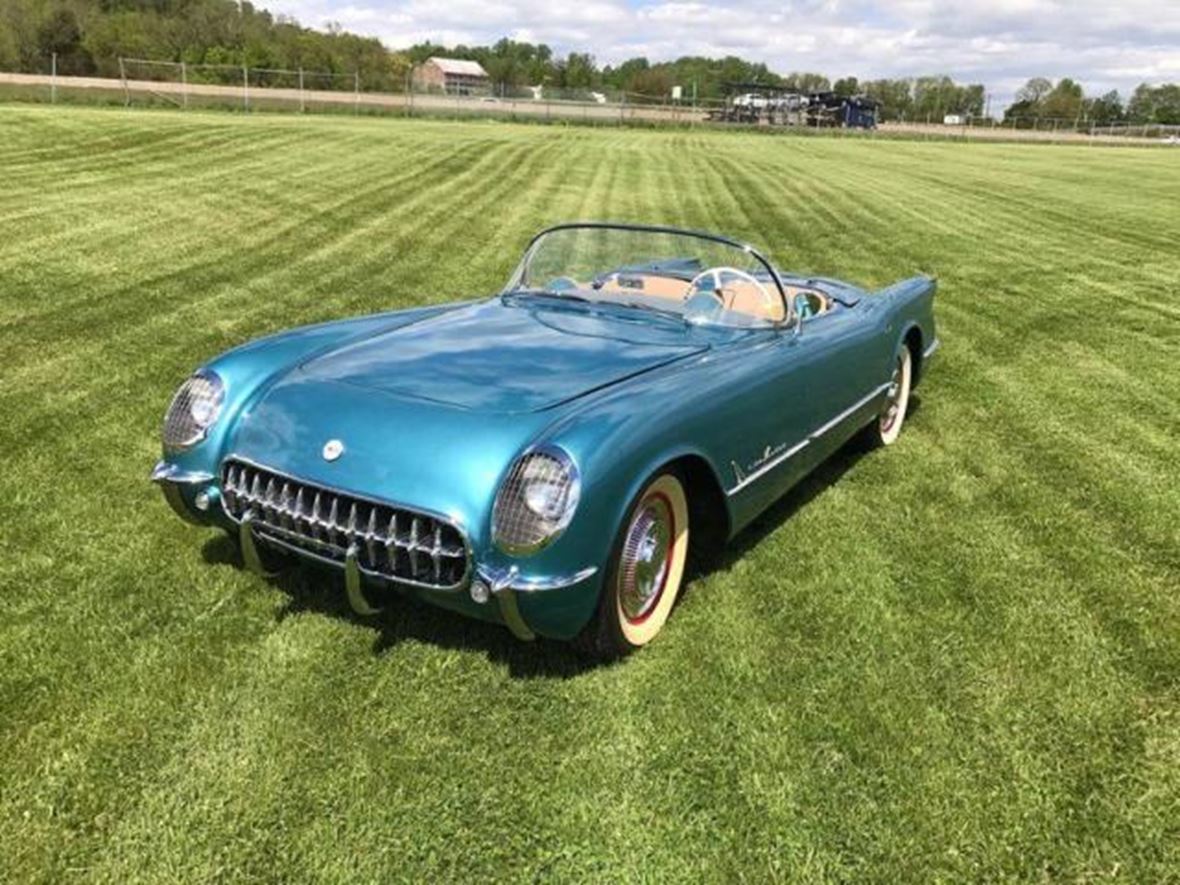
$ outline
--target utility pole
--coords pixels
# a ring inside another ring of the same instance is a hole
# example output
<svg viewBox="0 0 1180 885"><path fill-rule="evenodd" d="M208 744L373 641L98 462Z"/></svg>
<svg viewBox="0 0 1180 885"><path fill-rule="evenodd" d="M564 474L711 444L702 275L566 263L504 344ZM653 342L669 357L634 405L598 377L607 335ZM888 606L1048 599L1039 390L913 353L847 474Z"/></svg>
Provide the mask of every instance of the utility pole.
<svg viewBox="0 0 1180 885"><path fill-rule="evenodd" d="M304 72L301 65L298 72L299 82L300 110L302 114L305 112L304 76Z"/></svg>
<svg viewBox="0 0 1180 885"><path fill-rule="evenodd" d="M183 107L187 109L188 105L187 73L186 64L183 60L181 63L182 89L182 93Z"/></svg>
<svg viewBox="0 0 1180 885"><path fill-rule="evenodd" d="M57 72L57 52L52 52L51 71L51 103L56 103L56 96L57 86L56 82Z"/></svg>
<svg viewBox="0 0 1180 885"><path fill-rule="evenodd" d="M248 112L249 110L249 94L248 73L248 69L244 63L243 66L243 98L244 110Z"/></svg>

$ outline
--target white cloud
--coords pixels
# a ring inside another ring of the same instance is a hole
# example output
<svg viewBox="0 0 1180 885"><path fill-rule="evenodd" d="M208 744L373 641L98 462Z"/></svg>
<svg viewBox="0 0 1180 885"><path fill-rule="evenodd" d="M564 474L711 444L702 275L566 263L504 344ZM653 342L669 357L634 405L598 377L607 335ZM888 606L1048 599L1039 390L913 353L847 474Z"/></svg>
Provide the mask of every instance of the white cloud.
<svg viewBox="0 0 1180 885"><path fill-rule="evenodd" d="M334 7L325 0L280 0L267 6L317 28L333 20L356 32L375 35L394 48L426 40L445 43L483 44L505 36L550 44L557 52L588 51L604 64L639 55L662 61L684 55L740 55L777 71L812 70L835 77L853 73L863 79L945 73L963 81L984 82L1001 104L1030 76L1075 77L1093 94L1115 88L1127 94L1140 82L1180 78L1180 0L988 0L982 3L957 0L746 0L725 3L678 0L631 2L624 0L445 0L368 0L367 4Z"/></svg>

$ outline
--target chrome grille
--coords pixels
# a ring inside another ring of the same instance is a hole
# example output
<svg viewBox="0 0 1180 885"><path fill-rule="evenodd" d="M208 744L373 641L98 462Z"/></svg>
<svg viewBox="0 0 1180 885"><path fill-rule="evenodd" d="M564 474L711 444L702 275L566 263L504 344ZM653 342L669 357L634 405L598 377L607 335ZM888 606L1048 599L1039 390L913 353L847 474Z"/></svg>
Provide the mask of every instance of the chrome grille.
<svg viewBox="0 0 1180 885"><path fill-rule="evenodd" d="M342 564L350 548L355 548L358 565L364 572L402 583L440 589L453 589L462 585L468 574L468 549L462 533L451 523L432 515L323 488L235 459L225 461L222 471L222 499L225 512L238 523L250 512L257 536Z"/></svg>

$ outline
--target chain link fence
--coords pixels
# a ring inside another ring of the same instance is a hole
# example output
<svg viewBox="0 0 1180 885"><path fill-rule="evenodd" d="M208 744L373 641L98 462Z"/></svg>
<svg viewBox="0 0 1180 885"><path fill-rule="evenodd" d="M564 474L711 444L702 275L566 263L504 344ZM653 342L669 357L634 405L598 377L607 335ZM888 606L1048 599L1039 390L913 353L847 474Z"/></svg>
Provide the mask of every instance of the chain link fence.
<svg viewBox="0 0 1180 885"><path fill-rule="evenodd" d="M470 94L452 94L415 85L412 77L384 77L380 83L367 83L360 73L254 67L228 64L197 64L125 57L118 59L119 78L59 76L52 62L47 74L0 74L0 100L59 101L187 108L226 108L244 111L350 112L354 113L547 120L623 125L713 125L817 131L801 125L774 124L773 120L746 121L730 113L731 104L719 100L674 101L667 97L594 90L564 90L547 87L492 87ZM1002 139L1180 144L1180 127L1148 123L1097 123L1083 119L1025 117L1002 120L966 117L952 121L929 118L882 123L871 134L937 139ZM829 129L823 131L864 135L862 130Z"/></svg>

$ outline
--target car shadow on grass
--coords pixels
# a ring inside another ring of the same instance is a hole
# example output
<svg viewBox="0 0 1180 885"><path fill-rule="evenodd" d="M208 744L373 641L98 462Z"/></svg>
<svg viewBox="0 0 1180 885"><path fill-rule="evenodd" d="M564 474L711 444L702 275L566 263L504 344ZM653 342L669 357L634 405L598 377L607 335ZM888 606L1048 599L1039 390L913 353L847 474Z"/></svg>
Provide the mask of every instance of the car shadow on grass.
<svg viewBox="0 0 1180 885"><path fill-rule="evenodd" d="M382 655L406 642L422 642L445 648L482 652L490 661L504 665L514 679L566 679L610 664L587 655L569 643L540 638L530 643L515 639L505 627L432 606L408 594L366 586L366 594L374 605L382 605L382 612L373 616L357 615L347 602L342 573L330 567L305 564L266 579L287 597L275 616L280 621L299 613L309 612L333 617L376 631L372 653ZM778 500L718 553L690 564L681 600L690 592L697 581L716 571L727 571L757 545L844 476L868 453L863 443L855 438L835 453L784 496ZM201 553L207 563L244 568L238 547L228 536L220 533L206 542ZM911 400L908 418L917 412L920 404L916 396Z"/></svg>
<svg viewBox="0 0 1180 885"><path fill-rule="evenodd" d="M284 571L265 580L286 596L275 615L281 621L294 615L307 612L333 617L375 631L373 654L382 655L407 642L420 642L451 649L479 651L492 661L506 666L511 677L521 679L568 678L603 665L567 643L541 638L531 642L518 641L503 625L483 621L430 605L407 593L366 585L365 592L370 603L382 609L374 616L362 616L353 611L347 600L342 571L309 563ZM205 542L202 553L207 563L245 568L238 547L230 537L220 533Z"/></svg>

